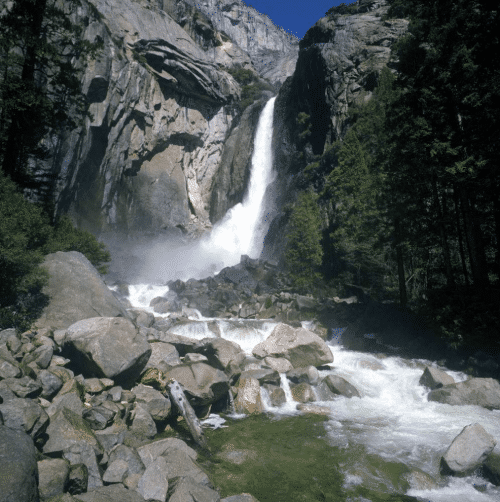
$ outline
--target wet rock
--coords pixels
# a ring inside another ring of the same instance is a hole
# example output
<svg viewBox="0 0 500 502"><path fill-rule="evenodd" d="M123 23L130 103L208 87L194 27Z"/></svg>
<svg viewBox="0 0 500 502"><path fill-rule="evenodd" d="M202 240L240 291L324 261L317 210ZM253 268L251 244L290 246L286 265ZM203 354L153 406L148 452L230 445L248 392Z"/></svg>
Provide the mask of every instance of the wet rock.
<svg viewBox="0 0 500 502"><path fill-rule="evenodd" d="M361 397L357 389L345 379L337 375L328 375L323 381L327 385L331 392L335 394L344 396L348 398L357 397Z"/></svg>
<svg viewBox="0 0 500 502"><path fill-rule="evenodd" d="M473 378L466 381L444 386L438 389L431 391L428 396L428 401L434 401L452 405L476 405L491 409L500 409L500 384L497 380L490 378Z"/></svg>
<svg viewBox="0 0 500 502"><path fill-rule="evenodd" d="M317 369L313 366L307 366L309 367L293 369L286 373L286 377L292 382L296 384L304 382L313 385L317 384L319 380L319 374Z"/></svg>
<svg viewBox="0 0 500 502"><path fill-rule="evenodd" d="M223 371L224 371L229 375L233 374L239 370L243 361L245 358L245 354L239 345L234 342L220 338L204 338L199 343L196 349L197 352L206 356L210 365Z"/></svg>
<svg viewBox="0 0 500 502"><path fill-rule="evenodd" d="M488 457L484 463L483 462L482 470L484 477L493 484L500 487L500 454L491 453Z"/></svg>
<svg viewBox="0 0 500 502"><path fill-rule="evenodd" d="M496 444L495 439L478 423L466 426L453 441L441 459L441 472L444 474L450 474L458 476L465 476L470 474L484 462L493 450Z"/></svg>
<svg viewBox="0 0 500 502"><path fill-rule="evenodd" d="M137 486L137 491L142 495L145 500L165 502L166 500L168 489L168 482L167 478L168 468L167 463L164 457L160 457L148 465Z"/></svg>
<svg viewBox="0 0 500 502"><path fill-rule="evenodd" d="M133 381L138 377L145 366L151 354L151 349L146 339L128 319L115 317L115 318L96 317L77 322L68 328L64 342L64 350L68 351L72 363L78 365L84 376L89 377L93 376L110 378L121 384Z"/></svg>
<svg viewBox="0 0 500 502"><path fill-rule="evenodd" d="M437 489L439 486L434 478L428 474L422 471L417 469L413 469L403 477L409 484L412 489L419 490L430 490Z"/></svg>
<svg viewBox="0 0 500 502"><path fill-rule="evenodd" d="M302 403L297 405L297 409L305 413L318 415L329 416L333 413L331 409L327 407L310 404L306 404Z"/></svg>
<svg viewBox="0 0 500 502"><path fill-rule="evenodd" d="M150 345L152 350L151 355L144 369L155 368L165 372L168 371L171 367L182 364L177 350L174 345L162 342L150 343Z"/></svg>
<svg viewBox="0 0 500 502"><path fill-rule="evenodd" d="M439 370L433 367L427 366L424 371L422 376L419 381L419 384L424 386L432 390L435 389L440 388L446 385L454 384L455 382L453 378L442 370Z"/></svg>
<svg viewBox="0 0 500 502"><path fill-rule="evenodd" d="M63 493L67 486L70 468L69 467L69 462L63 459L49 459L49 460L38 461L39 483L39 493L42 501L49 499Z"/></svg>
<svg viewBox="0 0 500 502"><path fill-rule="evenodd" d="M5 426L15 429L19 429L29 434L34 439L46 431L49 424L49 417L43 408L35 401L28 399L14 398L0 405L0 414L2 415Z"/></svg>
<svg viewBox="0 0 500 502"><path fill-rule="evenodd" d="M173 368L164 375L168 379L172 378L180 383L192 406L202 406L214 403L226 394L229 388L229 382L227 376L220 370L218 370L204 363L193 363L191 364L184 364Z"/></svg>
<svg viewBox="0 0 500 502"><path fill-rule="evenodd" d="M261 386L267 390L271 406L275 407L279 407L286 402L286 396L284 391L281 387L274 385L269 384L265 384Z"/></svg>
<svg viewBox="0 0 500 502"><path fill-rule="evenodd" d="M38 502L38 469L36 457L36 450L31 437L21 430L14 430L4 425L0 425L0 502Z"/></svg>
<svg viewBox="0 0 500 502"><path fill-rule="evenodd" d="M220 502L220 496L216 491L202 484L198 483L190 477L179 477L171 481L169 485L168 498L168 502Z"/></svg>
<svg viewBox="0 0 500 502"><path fill-rule="evenodd" d="M121 317L129 318L126 310L113 295L89 260L82 254L75 251L69 252L59 252L47 255L42 266L49 272L49 281L42 291L50 297L50 303L44 310L42 316L35 322L38 327L50 327L58 329L64 329L78 321L96 316Z"/></svg>
<svg viewBox="0 0 500 502"><path fill-rule="evenodd" d="M238 386L238 393L234 401L235 407L237 413L244 413L248 414L261 413L265 410L261 399L259 381L254 378L240 378Z"/></svg>
<svg viewBox="0 0 500 502"><path fill-rule="evenodd" d="M333 356L330 349L322 339L317 335L303 328L295 329L285 324L279 324L274 329L270 336L263 342L254 347L253 353L256 357L263 358L270 356L275 357L283 357L289 360L294 368L309 366L319 366L333 362Z"/></svg>
<svg viewBox="0 0 500 502"><path fill-rule="evenodd" d="M248 369L242 372L239 379L254 378L258 380L260 385L268 383L266 384L280 385L280 376L278 372L274 370L261 368L262 369Z"/></svg>
<svg viewBox="0 0 500 502"><path fill-rule="evenodd" d="M303 403L313 402L316 398L315 397L314 391L310 384L306 383L307 382L303 382L298 384L291 387L291 392L294 400Z"/></svg>
<svg viewBox="0 0 500 502"><path fill-rule="evenodd" d="M272 369L281 373L285 373L293 369L292 364L287 359L281 358L269 357L264 358L264 363Z"/></svg>

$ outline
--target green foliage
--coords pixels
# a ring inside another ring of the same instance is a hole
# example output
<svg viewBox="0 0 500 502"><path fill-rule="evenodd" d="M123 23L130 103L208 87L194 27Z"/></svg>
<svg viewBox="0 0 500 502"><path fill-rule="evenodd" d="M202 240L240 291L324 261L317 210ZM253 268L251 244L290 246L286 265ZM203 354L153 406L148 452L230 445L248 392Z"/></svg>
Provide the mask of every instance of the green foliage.
<svg viewBox="0 0 500 502"><path fill-rule="evenodd" d="M241 99L239 106L241 113L249 106L261 97L263 91L272 91L273 87L268 83L262 80L250 70L239 67L235 68L227 68L226 71L233 76L234 79L242 86Z"/></svg>
<svg viewBox="0 0 500 502"><path fill-rule="evenodd" d="M353 2L349 4L341 3L340 5L332 7L327 11L326 16L332 16L356 14L358 11L358 2Z"/></svg>
<svg viewBox="0 0 500 502"><path fill-rule="evenodd" d="M68 216L62 216L57 223L48 242L44 247L44 253L48 254L58 251L78 251L85 255L101 274L106 274L109 268L104 264L111 260L111 256L105 245L97 240L94 235L89 232L84 230L76 229Z"/></svg>
<svg viewBox="0 0 500 502"><path fill-rule="evenodd" d="M323 250L321 244L322 237L320 215L318 204L318 196L311 190L300 194L291 212L285 252L285 262L295 287L300 290L307 290L315 287L321 278L318 268L322 265Z"/></svg>

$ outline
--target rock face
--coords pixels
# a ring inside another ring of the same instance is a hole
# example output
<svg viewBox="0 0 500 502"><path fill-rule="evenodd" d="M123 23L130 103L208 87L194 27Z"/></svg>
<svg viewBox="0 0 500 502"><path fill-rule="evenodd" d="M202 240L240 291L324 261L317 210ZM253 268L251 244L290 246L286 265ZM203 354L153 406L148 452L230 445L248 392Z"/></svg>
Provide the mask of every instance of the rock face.
<svg viewBox="0 0 500 502"><path fill-rule="evenodd" d="M490 378L472 378L469 380L449 385L439 388L430 392L428 396L428 401L435 401L452 405L475 405L482 406L489 409L500 409L500 384L497 380Z"/></svg>
<svg viewBox="0 0 500 502"><path fill-rule="evenodd" d="M241 200L248 176L255 117L263 105L262 101L243 117L237 107L241 97L241 86L227 70L244 68L278 85L293 72L298 51L297 39L274 26L270 20L238 0L231 2L167 0L86 0L72 14L73 21L83 27L85 40L102 43L98 56L84 65L83 90L90 104L91 117L80 127L51 140L54 157L40 166L59 176L56 205L57 212L68 212L78 225L96 232L150 233L175 229L192 234L202 233L230 207ZM233 138L225 147L227 137Z"/></svg>
<svg viewBox="0 0 500 502"><path fill-rule="evenodd" d="M63 329L80 320L96 316L121 317L128 318L128 314L123 306L113 295L103 281L100 275L85 256L78 252L72 251L70 252L57 252L46 256L43 266L49 273L49 281L43 292L50 297L50 303L45 309L41 317L35 324L39 327L50 327L54 329Z"/></svg>
<svg viewBox="0 0 500 502"><path fill-rule="evenodd" d="M419 384L429 388L432 390L435 389L440 388L446 385L454 384L455 382L453 378L445 372L429 366L426 367L422 376L419 381Z"/></svg>
<svg viewBox="0 0 500 502"><path fill-rule="evenodd" d="M257 357L264 358L269 356L274 357L282 357L290 361L294 368L309 366L319 366L333 362L333 356L330 349L322 339L317 335L303 328L295 329L285 324L279 324L265 341L255 346L252 353Z"/></svg>
<svg viewBox="0 0 500 502"><path fill-rule="evenodd" d="M36 451L32 439L25 433L19 430L14 430L4 425L0 425L0 502L38 502L38 470L36 458Z"/></svg>
<svg viewBox="0 0 500 502"><path fill-rule="evenodd" d="M441 471L445 474L452 474L462 476L470 474L485 461L488 456L493 450L496 444L495 439L479 424L473 424L465 427L461 432L453 441L441 460Z"/></svg>

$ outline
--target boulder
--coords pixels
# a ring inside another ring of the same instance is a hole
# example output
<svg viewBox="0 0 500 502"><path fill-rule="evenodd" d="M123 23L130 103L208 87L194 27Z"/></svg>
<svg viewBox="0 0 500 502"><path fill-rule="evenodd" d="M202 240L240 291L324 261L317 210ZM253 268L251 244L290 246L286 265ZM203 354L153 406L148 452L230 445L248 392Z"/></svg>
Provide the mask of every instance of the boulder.
<svg viewBox="0 0 500 502"><path fill-rule="evenodd" d="M274 370L261 368L263 369L248 369L242 372L239 379L254 378L258 380L260 385L265 384L280 385L280 376L278 372Z"/></svg>
<svg viewBox="0 0 500 502"><path fill-rule="evenodd" d="M75 500L83 502L145 502L145 500L136 490L130 490L119 484L111 484L113 485L99 487L91 490L85 493L79 494Z"/></svg>
<svg viewBox="0 0 500 502"><path fill-rule="evenodd" d="M484 477L493 484L500 487L500 454L491 453L483 464L482 469Z"/></svg>
<svg viewBox="0 0 500 502"><path fill-rule="evenodd" d="M182 363L177 350L172 344L161 342L150 343L150 346L152 351L149 359L145 367L145 370L152 368L156 368L164 372L168 371L171 367L176 366Z"/></svg>
<svg viewBox="0 0 500 502"><path fill-rule="evenodd" d="M136 475L139 480L145 470L145 466L142 461L138 453L135 449L125 445L121 444L113 448L109 455L108 469L114 464L119 461L125 463L127 467L126 473L124 474L124 478ZM105 474L107 474L107 470Z"/></svg>
<svg viewBox="0 0 500 502"><path fill-rule="evenodd" d="M225 373L203 362L187 364L177 366L165 373L166 379L174 379L181 385L192 406L204 406L218 401L222 396L226 395L229 388L229 382Z"/></svg>
<svg viewBox="0 0 500 502"><path fill-rule="evenodd" d="M0 405L0 413L3 417L4 423L7 427L14 429L19 429L29 434L34 439L43 433L47 428L49 424L49 417L43 408L35 401L29 399L15 398Z"/></svg>
<svg viewBox="0 0 500 502"><path fill-rule="evenodd" d="M102 406L96 406L89 409L85 409L82 414L83 418L87 421L90 427L94 430L102 430L109 426L112 423L116 413L106 407Z"/></svg>
<svg viewBox="0 0 500 502"><path fill-rule="evenodd" d="M138 483L137 490L143 497L145 500L154 501L165 502L166 500L168 489L168 481L167 476L168 470L167 463L164 457L159 457L150 464L148 466Z"/></svg>
<svg viewBox="0 0 500 502"><path fill-rule="evenodd" d="M303 328L295 329L286 324L278 324L268 338L254 347L253 354L261 359L269 356L276 357L282 357L289 360L294 368L309 366L319 366L333 362L333 356L331 350L319 336Z"/></svg>
<svg viewBox="0 0 500 502"><path fill-rule="evenodd" d="M361 397L357 389L345 379L339 376L335 375L328 375L322 382L326 383L331 392L335 394L344 396L348 398L357 397Z"/></svg>
<svg viewBox="0 0 500 502"><path fill-rule="evenodd" d="M276 407L283 405L286 401L286 396L284 390L280 387L273 385L269 384L265 384L261 387L263 387L267 390L271 406Z"/></svg>
<svg viewBox="0 0 500 502"><path fill-rule="evenodd" d="M150 439L154 438L158 431L155 423L150 413L149 412L145 403L136 403L130 417L131 422L130 429L140 440L146 438Z"/></svg>
<svg viewBox="0 0 500 502"><path fill-rule="evenodd" d="M132 391L136 398L136 402L140 403L144 403L145 407L155 422L163 422L171 415L171 404L169 399L167 398L160 392L151 387L140 384L132 389Z"/></svg>
<svg viewBox="0 0 500 502"><path fill-rule="evenodd" d="M319 379L319 374L317 369L313 366L307 366L309 367L293 369L286 373L286 377L292 382L296 384L305 382L309 384L314 385L318 383Z"/></svg>
<svg viewBox="0 0 500 502"><path fill-rule="evenodd" d="M291 387L291 392L294 400L300 403L305 403L315 401L315 394L310 384L303 382L298 384Z"/></svg>
<svg viewBox="0 0 500 502"><path fill-rule="evenodd" d="M264 411L264 406L261 398L259 382L256 378L240 378L238 386L238 393L234 402L236 412L248 414L261 413Z"/></svg>
<svg viewBox="0 0 500 502"><path fill-rule="evenodd" d="M496 440L478 423L466 426L453 441L441 459L441 473L461 476L465 476L471 474L485 461L496 445Z"/></svg>
<svg viewBox="0 0 500 502"><path fill-rule="evenodd" d="M100 469L98 463L95 449L91 445L84 441L81 441L70 445L63 450L63 458L69 461L71 465L77 465L84 464L87 471L87 488L90 489L97 487L103 486Z"/></svg>
<svg viewBox="0 0 500 502"><path fill-rule="evenodd" d="M70 465L70 470L68 478L67 491L72 494L78 494L86 492L88 488L88 470L85 464L81 463L81 464Z"/></svg>
<svg viewBox="0 0 500 502"><path fill-rule="evenodd" d="M422 376L419 381L419 384L424 386L432 390L435 389L440 388L446 385L450 385L455 383L454 379L449 375L443 371L429 366L427 366L424 371Z"/></svg>
<svg viewBox="0 0 500 502"><path fill-rule="evenodd" d="M0 389L8 389L18 397L21 398L36 398L42 391L42 386L37 382L28 376L24 376L20 378L7 378L1 381L0 382Z"/></svg>
<svg viewBox="0 0 500 502"><path fill-rule="evenodd" d="M453 405L476 405L491 409L500 409L500 384L497 380L490 378L471 378L470 380L449 385L431 391L428 396L428 400Z"/></svg>
<svg viewBox="0 0 500 502"><path fill-rule="evenodd" d="M57 329L64 329L78 321L96 316L111 317L128 317L125 307L118 301L102 280L100 275L84 255L75 251L69 252L59 252L47 255L42 266L48 271L49 277L48 284L44 287L43 292L50 297L50 303L44 310L41 317L35 323L37 327L51 327Z"/></svg>
<svg viewBox="0 0 500 502"><path fill-rule="evenodd" d="M214 490L202 484L196 482L195 480L188 476L181 477L178 477L169 483L168 500L170 502L220 502L220 495Z"/></svg>
<svg viewBox="0 0 500 502"><path fill-rule="evenodd" d="M50 399L54 397L61 389L63 385L63 382L61 378L49 370L43 370L38 374L37 381L41 384L42 388L41 397L46 399Z"/></svg>
<svg viewBox="0 0 500 502"><path fill-rule="evenodd" d="M41 500L46 500L61 494L65 491L68 482L70 469L67 461L63 459L50 459L46 460L38 461L39 483L39 492Z"/></svg>
<svg viewBox="0 0 500 502"><path fill-rule="evenodd" d="M328 407L320 406L312 404L306 404L302 403L297 405L297 409L305 413L325 416L329 416L332 414L332 410Z"/></svg>
<svg viewBox="0 0 500 502"><path fill-rule="evenodd" d="M128 319L113 317L96 317L77 322L68 328L64 341L64 348L72 362L80 369L85 377L105 377L115 380L118 384L131 382L138 378L145 366L151 354L151 348L146 339Z"/></svg>
<svg viewBox="0 0 500 502"><path fill-rule="evenodd" d="M293 369L292 364L288 360L283 358L265 357L263 362L272 369L281 373L285 373Z"/></svg>
<svg viewBox="0 0 500 502"><path fill-rule="evenodd" d="M172 448L168 450L159 458L165 458L167 475L169 482L180 476L189 476L198 484L211 487L211 483L207 475L192 458L190 454L183 449ZM155 463L158 459L148 466L149 467Z"/></svg>
<svg viewBox="0 0 500 502"><path fill-rule="evenodd" d="M259 502L257 499L250 494L246 493L242 493L242 494L235 495L227 497L221 500L220 502Z"/></svg>
<svg viewBox="0 0 500 502"><path fill-rule="evenodd" d="M245 353L237 343L221 338L203 338L200 342L195 351L206 356L210 365L223 371L230 375L235 373L240 367L245 358Z"/></svg>
<svg viewBox="0 0 500 502"><path fill-rule="evenodd" d="M36 450L31 437L21 430L14 430L4 425L0 425L0 502L38 502L39 498L38 487L38 469L36 457Z"/></svg>
<svg viewBox="0 0 500 502"><path fill-rule="evenodd" d="M168 438L161 440L152 442L138 448L137 451L143 463L146 467L159 457L163 455L167 456L174 450L181 450L194 461L197 459L198 454L183 441L176 438Z"/></svg>

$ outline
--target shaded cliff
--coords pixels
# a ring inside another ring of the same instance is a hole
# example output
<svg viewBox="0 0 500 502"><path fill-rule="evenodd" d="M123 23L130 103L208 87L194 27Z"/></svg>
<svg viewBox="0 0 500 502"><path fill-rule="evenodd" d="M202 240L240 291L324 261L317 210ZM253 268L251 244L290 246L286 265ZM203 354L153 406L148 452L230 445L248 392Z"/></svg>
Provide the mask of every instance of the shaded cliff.
<svg viewBox="0 0 500 502"><path fill-rule="evenodd" d="M361 0L355 5L334 7L308 31L300 43L300 50L295 73L281 87L276 101L274 139L275 166L279 173L273 188L276 198L273 213L273 219L266 245L267 257L280 258L283 246L283 239L286 216L282 209L284 205L295 200L298 191L307 188L309 181L302 175L304 167L324 152L325 146L343 138L349 126L348 108L358 101L370 99L371 94L377 84L380 71L385 66L392 67L391 46L407 31L408 21L404 19L387 19L388 4L386 0Z"/></svg>
<svg viewBox="0 0 500 502"><path fill-rule="evenodd" d="M211 18L188 2L180 0L86 0L72 15L73 21L85 27L85 39L103 43L99 56L85 67L83 89L90 103L90 116L80 128L51 139L53 155L44 166L59 177L56 193L56 212L68 212L78 224L96 232L156 232L176 228L193 235L203 232L230 207L242 199L249 169L255 120L247 120L239 111L242 87L228 71L235 68L247 68L257 75L258 71L245 47L243 35L236 41L216 27ZM283 55L284 32L270 25L265 47L268 52L277 43L276 53ZM246 140L225 148L226 140L235 134L236 127ZM266 101L258 98L246 116L254 117ZM226 200L223 193L230 186L231 197ZM247 32L247 27L242 25L237 31ZM270 95L259 93L265 99Z"/></svg>

